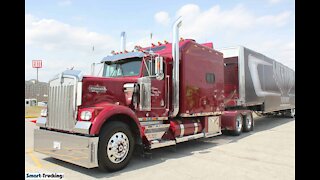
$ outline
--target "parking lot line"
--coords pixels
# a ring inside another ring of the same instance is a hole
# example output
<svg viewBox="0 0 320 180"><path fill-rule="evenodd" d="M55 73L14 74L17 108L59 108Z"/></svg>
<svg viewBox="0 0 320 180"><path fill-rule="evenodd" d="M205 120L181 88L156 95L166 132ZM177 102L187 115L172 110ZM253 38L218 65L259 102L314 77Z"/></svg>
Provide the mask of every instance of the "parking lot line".
<svg viewBox="0 0 320 180"><path fill-rule="evenodd" d="M34 156L33 151L32 149L28 149L27 153L31 158L38 168L42 168L42 164L40 162L37 158L38 157Z"/></svg>

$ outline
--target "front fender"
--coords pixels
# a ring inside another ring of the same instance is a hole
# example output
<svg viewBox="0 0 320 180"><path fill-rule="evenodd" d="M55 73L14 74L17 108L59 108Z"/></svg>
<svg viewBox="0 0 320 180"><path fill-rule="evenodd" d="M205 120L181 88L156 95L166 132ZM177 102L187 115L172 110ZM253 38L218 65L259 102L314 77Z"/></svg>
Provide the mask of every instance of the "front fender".
<svg viewBox="0 0 320 180"><path fill-rule="evenodd" d="M95 135L99 134L100 130L103 125L111 116L118 115L124 115L128 116L136 123L140 133L140 137L142 135L142 131L140 123L135 113L129 108L125 106L119 105L115 105L111 104L106 106L105 106L103 110L96 116L93 122L91 127L90 132L91 135Z"/></svg>

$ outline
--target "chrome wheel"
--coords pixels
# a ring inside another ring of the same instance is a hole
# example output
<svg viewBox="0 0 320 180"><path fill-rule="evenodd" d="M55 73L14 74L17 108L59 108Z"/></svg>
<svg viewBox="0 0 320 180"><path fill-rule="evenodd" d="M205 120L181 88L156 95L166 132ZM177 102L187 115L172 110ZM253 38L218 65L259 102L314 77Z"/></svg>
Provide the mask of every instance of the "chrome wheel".
<svg viewBox="0 0 320 180"><path fill-rule="evenodd" d="M246 129L250 130L252 125L252 119L250 115L247 115L246 118Z"/></svg>
<svg viewBox="0 0 320 180"><path fill-rule="evenodd" d="M237 115L236 122L236 130L237 132L241 132L242 128L242 118L240 114L238 117Z"/></svg>
<svg viewBox="0 0 320 180"><path fill-rule="evenodd" d="M107 155L110 161L114 163L119 163L123 161L126 157L129 151L129 140L127 136L122 132L118 132L111 136L111 137L108 142L107 149Z"/></svg>
<svg viewBox="0 0 320 180"><path fill-rule="evenodd" d="M291 109L290 111L290 115L292 118L295 117L295 109Z"/></svg>

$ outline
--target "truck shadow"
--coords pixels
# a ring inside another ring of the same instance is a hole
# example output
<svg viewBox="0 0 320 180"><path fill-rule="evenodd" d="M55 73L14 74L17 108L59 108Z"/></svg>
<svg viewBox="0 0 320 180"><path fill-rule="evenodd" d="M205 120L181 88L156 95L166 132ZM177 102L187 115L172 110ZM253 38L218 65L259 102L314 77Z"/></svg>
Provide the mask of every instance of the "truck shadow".
<svg viewBox="0 0 320 180"><path fill-rule="evenodd" d="M295 120L294 118L272 117L256 117L255 120L255 127L254 131L243 133L239 136L232 136L222 135L205 139L201 139L180 143L175 146L170 146L152 150L152 155L147 158L135 153L131 160L131 161L127 167L120 171L114 172L101 172L98 168L88 169L75 165L59 160L50 157L44 159L44 160L63 167L86 175L98 179L102 178L115 177L128 172L136 170L140 170L154 165L162 163L166 161L175 159L182 158L198 153L202 154L211 152L210 148L216 147L217 146L236 142L241 139L245 138L255 133L263 131L268 130Z"/></svg>

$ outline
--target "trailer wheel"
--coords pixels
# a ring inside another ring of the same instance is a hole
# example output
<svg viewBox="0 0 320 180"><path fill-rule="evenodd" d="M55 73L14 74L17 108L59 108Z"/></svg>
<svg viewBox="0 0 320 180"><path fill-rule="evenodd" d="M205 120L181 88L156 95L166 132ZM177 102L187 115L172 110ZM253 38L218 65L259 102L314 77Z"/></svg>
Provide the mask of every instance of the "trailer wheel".
<svg viewBox="0 0 320 180"><path fill-rule="evenodd" d="M295 109L293 108L294 109L290 109L290 117L293 118L295 117Z"/></svg>
<svg viewBox="0 0 320 180"><path fill-rule="evenodd" d="M236 121L236 125L235 129L231 131L231 134L235 136L239 136L242 132L243 126L243 118L241 114L239 114L238 116L237 114Z"/></svg>
<svg viewBox="0 0 320 180"><path fill-rule="evenodd" d="M243 125L244 126L243 129L244 132L248 132L252 130L253 130L253 121L251 113L249 113L245 115L244 118L245 119Z"/></svg>
<svg viewBox="0 0 320 180"><path fill-rule="evenodd" d="M125 123L115 121L103 127L99 136L98 155L98 161L99 169L103 171L115 171L120 170L127 166L132 156L134 148L134 139L129 127Z"/></svg>

